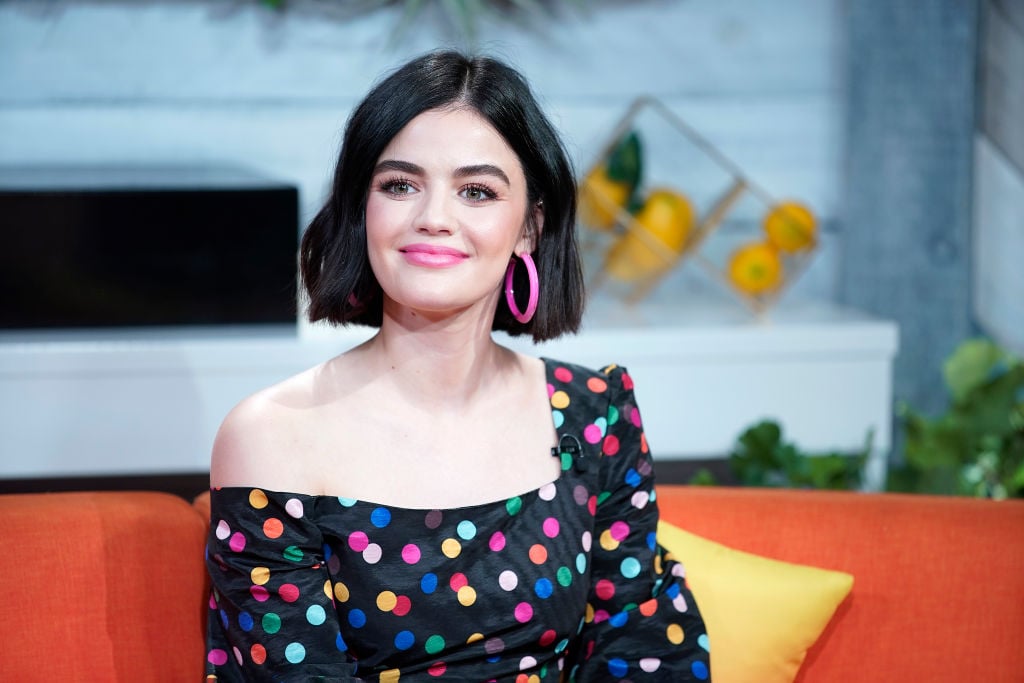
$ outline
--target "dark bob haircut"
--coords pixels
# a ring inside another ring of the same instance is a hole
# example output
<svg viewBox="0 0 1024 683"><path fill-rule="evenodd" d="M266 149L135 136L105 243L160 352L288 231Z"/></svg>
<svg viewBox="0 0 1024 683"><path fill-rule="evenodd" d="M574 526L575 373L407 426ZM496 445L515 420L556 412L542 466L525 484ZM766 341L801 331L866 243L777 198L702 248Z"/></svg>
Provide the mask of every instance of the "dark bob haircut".
<svg viewBox="0 0 1024 683"><path fill-rule="evenodd" d="M428 53L405 64L373 88L353 112L347 124L329 198L304 232L300 249L301 274L309 302L309 321L326 320L334 324L358 324L379 327L382 321L382 290L370 267L367 251L365 212L372 171L386 146L413 118L426 111L452 107L473 110L493 126L517 155L526 177L528 208L542 201L543 227L532 254L537 266L540 283L539 303L533 319L524 325L515 320L501 295L492 328L514 335L531 334L535 343L578 330L582 316L584 293L582 269L575 231L576 183L564 148L555 130L540 109L526 81L517 71L490 57L468 57L452 50ZM520 294L529 288L524 265L517 265L514 290ZM537 237L530 208L525 218Z"/></svg>

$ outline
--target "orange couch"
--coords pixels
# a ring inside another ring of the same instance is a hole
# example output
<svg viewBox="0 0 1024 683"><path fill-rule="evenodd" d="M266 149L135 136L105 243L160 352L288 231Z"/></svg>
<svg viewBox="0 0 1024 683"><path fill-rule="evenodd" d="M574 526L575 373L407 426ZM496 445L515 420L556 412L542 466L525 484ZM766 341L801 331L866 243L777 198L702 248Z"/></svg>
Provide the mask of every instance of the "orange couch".
<svg viewBox="0 0 1024 683"><path fill-rule="evenodd" d="M660 486L659 499L664 520L731 547L784 560L844 570L855 575L854 588L808 655L798 681L1021 681L1024 673L1020 642L1024 627L1024 503L934 497L779 490ZM0 580L5 589L0 605L0 681L201 681L206 594L203 549L208 511L205 495L193 505L170 495L150 491L0 495Z"/></svg>

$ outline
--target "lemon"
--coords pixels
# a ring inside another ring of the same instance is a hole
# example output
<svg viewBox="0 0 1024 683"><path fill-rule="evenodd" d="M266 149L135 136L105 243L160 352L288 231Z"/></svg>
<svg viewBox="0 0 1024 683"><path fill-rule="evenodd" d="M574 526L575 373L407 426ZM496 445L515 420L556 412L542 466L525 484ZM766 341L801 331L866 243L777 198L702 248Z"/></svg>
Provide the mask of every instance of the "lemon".
<svg viewBox="0 0 1024 683"><path fill-rule="evenodd" d="M763 224L769 243L781 250L788 253L795 253L812 247L815 243L816 223L815 217L807 207L797 202L787 201L775 205L766 216Z"/></svg>
<svg viewBox="0 0 1024 683"><path fill-rule="evenodd" d="M784 272L782 261L777 249L771 244L760 242L741 246L733 252L728 265L728 279L740 292L755 296L774 290L781 284Z"/></svg>
<svg viewBox="0 0 1024 683"><path fill-rule="evenodd" d="M609 276L621 281L630 282L655 274L670 267L673 259L684 251L695 225L696 215L692 205L686 197L674 190L662 188L651 192L636 215L634 225L613 244L606 257L605 270Z"/></svg>
<svg viewBox="0 0 1024 683"><path fill-rule="evenodd" d="M625 183L610 179L604 166L598 166L588 174L580 186L578 208L580 220L592 228L604 231L611 229L615 225L618 210L625 207L631 194L631 188Z"/></svg>

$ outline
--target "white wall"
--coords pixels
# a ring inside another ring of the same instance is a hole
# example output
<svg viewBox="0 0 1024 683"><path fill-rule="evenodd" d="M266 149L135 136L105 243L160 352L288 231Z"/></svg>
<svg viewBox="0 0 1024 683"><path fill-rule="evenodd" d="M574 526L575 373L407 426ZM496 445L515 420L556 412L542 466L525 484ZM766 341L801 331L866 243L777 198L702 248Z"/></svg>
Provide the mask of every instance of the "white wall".
<svg viewBox="0 0 1024 683"><path fill-rule="evenodd" d="M92 2L61 0L42 2L0 2L0 164L127 162L238 162L299 186L304 221L321 201L347 113L377 77L413 54L452 42L439 17L427 13L393 50L386 45L401 13L394 7L339 20L303 8L311 3L290 2L295 9L279 15L256 2ZM637 94L654 94L692 124L772 194L806 200L826 221L835 216L838 203L841 99L838 0L730 0L588 2L589 12L562 11L560 18L528 30L489 18L479 26L482 47L511 61L526 74L562 132L580 170L593 160L613 125ZM824 248L798 287L814 299L832 297L837 239L829 233ZM686 285L685 278L662 289Z"/></svg>

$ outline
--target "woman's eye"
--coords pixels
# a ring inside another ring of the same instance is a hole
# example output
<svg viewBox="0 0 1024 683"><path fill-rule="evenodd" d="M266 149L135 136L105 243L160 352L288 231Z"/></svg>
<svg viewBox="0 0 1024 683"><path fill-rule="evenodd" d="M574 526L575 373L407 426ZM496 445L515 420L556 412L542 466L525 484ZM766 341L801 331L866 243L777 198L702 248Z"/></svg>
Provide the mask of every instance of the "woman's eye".
<svg viewBox="0 0 1024 683"><path fill-rule="evenodd" d="M387 184L386 189L392 193L397 194L407 194L411 191L411 187L408 182L402 181L394 181Z"/></svg>
<svg viewBox="0 0 1024 683"><path fill-rule="evenodd" d="M495 198L495 194L486 187L478 185L472 185L465 188L463 191L464 196L471 201L482 201Z"/></svg>

